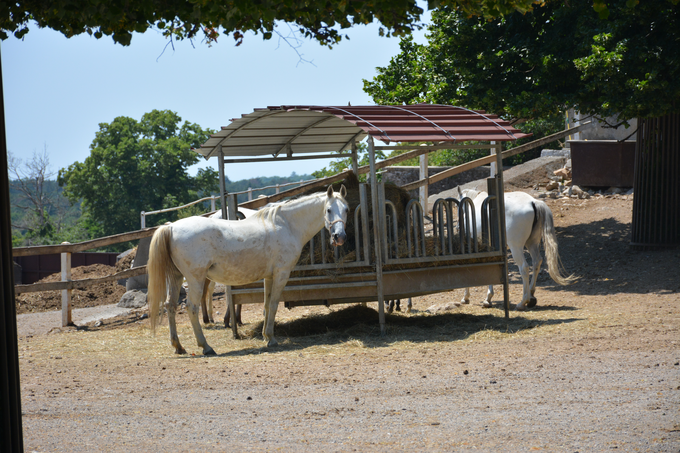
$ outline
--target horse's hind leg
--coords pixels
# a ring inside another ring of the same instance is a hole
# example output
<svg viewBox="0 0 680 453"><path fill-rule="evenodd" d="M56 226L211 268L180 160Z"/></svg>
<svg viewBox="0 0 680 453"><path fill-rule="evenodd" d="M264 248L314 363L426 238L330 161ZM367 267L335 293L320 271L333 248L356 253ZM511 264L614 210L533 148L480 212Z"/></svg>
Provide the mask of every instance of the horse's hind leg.
<svg viewBox="0 0 680 453"><path fill-rule="evenodd" d="M409 296L407 304L407 308L406 313L411 313L412 307L412 298L410 297Z"/></svg>
<svg viewBox="0 0 680 453"><path fill-rule="evenodd" d="M209 346L202 330L198 316L199 306L203 293L205 279L186 278L189 285L188 294L187 309L198 346L202 348L204 355L215 355L215 351Z"/></svg>
<svg viewBox="0 0 680 453"><path fill-rule="evenodd" d="M235 312L236 324L243 327L242 317L241 319L242 304L235 304ZM228 302L226 306L226 311L224 319L225 328L231 328L230 319L230 310Z"/></svg>
<svg viewBox="0 0 680 453"><path fill-rule="evenodd" d="M510 247L513 258L519 268L519 272L521 276L523 284L523 292L522 301L516 306L515 310L525 310L525 304L529 303L530 295L529 272L529 267L524 255L523 246L512 245Z"/></svg>
<svg viewBox="0 0 680 453"><path fill-rule="evenodd" d="M172 276L169 278L168 295L165 304L168 315L170 335L171 344L175 349L176 354L185 354L186 350L181 345L177 334L176 323L176 312L182 281L182 275L177 276Z"/></svg>
<svg viewBox="0 0 680 453"><path fill-rule="evenodd" d="M540 251L540 237L539 241L528 245L529 252L532 260L533 271L531 279L530 288L530 297L526 307L531 308L537 304L537 300L535 296L535 291L537 283L538 275L539 275L542 263L542 257Z"/></svg>
<svg viewBox="0 0 680 453"><path fill-rule="evenodd" d="M204 324L214 323L213 316L213 304L212 302L214 289L215 287L215 282L210 280L206 279L204 285L204 292L203 296L201 300L201 304L203 319Z"/></svg>

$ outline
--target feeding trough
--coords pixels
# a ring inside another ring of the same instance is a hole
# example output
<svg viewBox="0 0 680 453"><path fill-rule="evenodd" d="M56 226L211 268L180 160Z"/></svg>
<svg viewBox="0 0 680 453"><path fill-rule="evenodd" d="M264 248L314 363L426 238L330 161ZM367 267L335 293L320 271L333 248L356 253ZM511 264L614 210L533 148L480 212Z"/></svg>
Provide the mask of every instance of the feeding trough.
<svg viewBox="0 0 680 453"><path fill-rule="evenodd" d="M332 253L321 252L316 260L316 249L326 245L324 237L307 245L311 259L297 265L281 296L281 301L288 306L350 303L378 301L381 332L385 329L384 300L418 296L473 286L500 284L504 286L506 317L509 307L503 197L503 171L488 180L489 199L483 212L482 240L478 242L473 209L469 200L439 199L432 210L432 228L425 230L427 208L414 199L399 208L385 197L385 185L378 182L377 170L392 163L440 149L488 149L493 154L476 165L494 162L502 170L502 142L516 140L527 136L496 116L453 106L420 104L408 106L279 106L260 109L236 119L211 137L197 151L206 158L217 157L220 176L223 218L236 219L236 199L224 190L224 165L301 159L351 157L352 169L289 191L243 203L239 207L257 208L272 202L344 179L352 172L356 175L369 173L369 183L358 185L359 201L351 213L354 239L346 248ZM227 287L227 301L233 315L234 304L263 303L263 281L247 285ZM357 143L367 138L370 165L358 167ZM389 152L397 149L409 151L396 158L375 162L375 151ZM231 323L236 336L236 322Z"/></svg>

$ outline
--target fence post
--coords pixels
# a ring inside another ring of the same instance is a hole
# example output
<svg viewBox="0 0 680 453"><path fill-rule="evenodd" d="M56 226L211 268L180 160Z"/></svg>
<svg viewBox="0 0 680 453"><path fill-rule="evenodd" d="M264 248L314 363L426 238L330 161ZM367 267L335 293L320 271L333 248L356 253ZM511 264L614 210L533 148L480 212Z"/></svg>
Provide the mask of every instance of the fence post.
<svg viewBox="0 0 680 453"><path fill-rule="evenodd" d="M145 211L141 211L140 216L141 214L141 229L145 229L146 228L145 215L146 214Z"/></svg>
<svg viewBox="0 0 680 453"><path fill-rule="evenodd" d="M277 183L276 186L276 194L279 194L280 192L280 184Z"/></svg>
<svg viewBox="0 0 680 453"><path fill-rule="evenodd" d="M249 187L248 190L248 201L252 201L253 197L253 192L251 187Z"/></svg>
<svg viewBox="0 0 680 453"><path fill-rule="evenodd" d="M419 196L420 204L426 216L429 211L428 201L429 191L429 184L425 184L419 188ZM426 179L429 177L428 162L428 154L422 154L419 158L419 171L420 179Z"/></svg>
<svg viewBox="0 0 680 453"><path fill-rule="evenodd" d="M62 328L73 324L72 320L71 305L71 301L72 289L64 289L62 292ZM71 252L61 253L61 281L71 281ZM62 242L62 245L70 245L70 242Z"/></svg>
<svg viewBox="0 0 680 453"><path fill-rule="evenodd" d="M213 196L212 197L210 201L211 201L211 212L216 211L216 207L215 198L217 197Z"/></svg>

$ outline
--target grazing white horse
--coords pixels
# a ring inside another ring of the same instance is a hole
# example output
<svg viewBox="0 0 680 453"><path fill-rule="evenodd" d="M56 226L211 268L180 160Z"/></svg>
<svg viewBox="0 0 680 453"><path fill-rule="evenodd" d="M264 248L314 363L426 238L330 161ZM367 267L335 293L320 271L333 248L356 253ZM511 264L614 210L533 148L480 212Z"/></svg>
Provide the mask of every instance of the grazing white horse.
<svg viewBox="0 0 680 453"><path fill-rule="evenodd" d="M198 318L198 308L206 288L206 279L228 285L243 285L264 279L264 319L263 336L268 346L278 345L274 335L274 323L280 297L304 245L324 226L329 230L332 247L342 245L346 239L345 224L348 213L348 206L345 200L346 190L344 186L336 194L330 186L327 192L295 199L279 205L262 209L248 219L230 222L200 217L189 217L161 227L155 232L151 242L147 268L149 277L148 298L150 321L153 334L158 323L161 300L165 300L169 321L171 343L178 354L186 353L177 336L175 314L183 276L188 284L188 312L197 342L205 355L215 355L214 351L207 343Z"/></svg>
<svg viewBox="0 0 680 453"><path fill-rule="evenodd" d="M205 283L209 286L204 292L204 296L201 301L201 306L204 324L214 323L213 312L213 295L216 282L207 279ZM240 207L237 212L237 215L240 220L251 217L258 212L257 210ZM235 306L235 317L238 325L242 325L241 318L241 305ZM224 323L226 328L230 327L229 322L230 313L228 304L225 311ZM208 217L214 219L222 219L222 210L218 210Z"/></svg>
<svg viewBox="0 0 680 453"><path fill-rule="evenodd" d="M544 202L535 199L525 192L510 192L505 194L505 219L507 235L507 244L519 269L523 284L523 294L522 301L516 306L515 310L523 310L536 306L537 300L534 295L538 276L542 263L542 257L540 251L541 240L543 240L549 274L554 281L562 286L573 282L577 279L572 275L565 277L560 272L560 261L552 213L548 206ZM466 190L462 192L458 187L459 198L470 197L475 207L475 213L477 233L481 238L482 222L481 210L483 201L489 196L486 192L480 192L473 190ZM493 296L493 285L489 285L486 299L481 304L486 307L491 307L491 300ZM524 256L524 246L528 249L532 260L533 274L530 282L529 275L531 269ZM465 304L469 303L470 289L466 287L464 296L461 302Z"/></svg>

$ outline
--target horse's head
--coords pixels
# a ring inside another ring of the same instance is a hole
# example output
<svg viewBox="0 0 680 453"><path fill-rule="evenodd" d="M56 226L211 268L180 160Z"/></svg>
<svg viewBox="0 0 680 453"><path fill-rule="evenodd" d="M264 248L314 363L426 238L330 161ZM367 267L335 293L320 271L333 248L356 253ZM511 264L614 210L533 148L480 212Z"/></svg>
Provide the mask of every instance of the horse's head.
<svg viewBox="0 0 680 453"><path fill-rule="evenodd" d="M459 185L457 188L459 196L458 199L461 200L466 197L467 197L473 200L481 193L477 191L472 189L466 189L462 191L461 190Z"/></svg>
<svg viewBox="0 0 680 453"><path fill-rule="evenodd" d="M348 205L345 199L347 192L343 184L339 192L334 192L333 187L329 186L327 193L327 199L325 205L325 227L329 230L331 243L332 246L340 246L344 244L346 237L345 227L349 209Z"/></svg>

